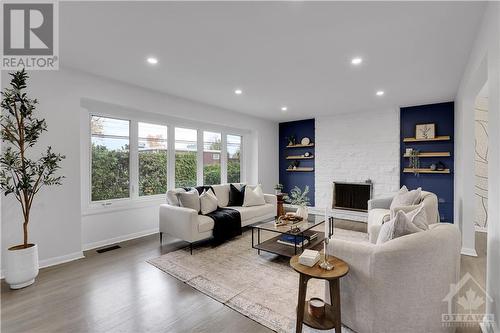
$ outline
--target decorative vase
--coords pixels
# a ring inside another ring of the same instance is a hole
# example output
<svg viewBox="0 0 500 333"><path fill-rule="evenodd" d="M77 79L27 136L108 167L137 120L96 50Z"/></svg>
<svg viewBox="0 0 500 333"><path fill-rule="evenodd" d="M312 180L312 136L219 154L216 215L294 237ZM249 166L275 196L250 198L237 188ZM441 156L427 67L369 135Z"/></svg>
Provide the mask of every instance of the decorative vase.
<svg viewBox="0 0 500 333"><path fill-rule="evenodd" d="M36 244L28 244L28 248L24 248L20 245L14 246L8 249L6 259L6 266L5 281L9 284L11 289L18 289L26 287L34 283L39 271L38 254L38 248Z"/></svg>
<svg viewBox="0 0 500 333"><path fill-rule="evenodd" d="M307 206L303 205L300 205L297 210L295 214L303 218L303 220L307 220L308 218L308 210Z"/></svg>

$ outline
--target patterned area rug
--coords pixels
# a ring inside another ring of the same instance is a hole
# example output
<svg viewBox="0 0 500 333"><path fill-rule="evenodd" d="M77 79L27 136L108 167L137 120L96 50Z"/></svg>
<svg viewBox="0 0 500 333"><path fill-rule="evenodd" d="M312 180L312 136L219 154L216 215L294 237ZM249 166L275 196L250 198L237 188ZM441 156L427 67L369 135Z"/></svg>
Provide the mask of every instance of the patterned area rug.
<svg viewBox="0 0 500 333"><path fill-rule="evenodd" d="M289 265L289 259L261 251L261 255L257 255L257 250L251 248L251 230L247 230L240 236L217 247L213 247L209 245L196 247L191 256L188 250L183 249L172 252L147 262L246 316L271 329L278 332L295 332L295 327L298 285L298 274ZM314 279L309 281L307 299L314 296L325 299L325 285L324 281ZM340 229L335 229L335 237L363 240L368 239L365 233ZM304 332L314 332L316 331L304 325ZM352 333L350 329L343 327L342 333ZM261 234L270 237L276 234Z"/></svg>

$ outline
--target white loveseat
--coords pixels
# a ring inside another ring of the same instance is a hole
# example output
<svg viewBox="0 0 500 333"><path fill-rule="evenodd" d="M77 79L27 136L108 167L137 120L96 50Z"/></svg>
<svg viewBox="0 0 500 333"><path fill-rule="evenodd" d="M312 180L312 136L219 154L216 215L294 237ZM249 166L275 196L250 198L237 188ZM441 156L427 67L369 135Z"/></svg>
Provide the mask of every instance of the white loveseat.
<svg viewBox="0 0 500 333"><path fill-rule="evenodd" d="M389 220L390 212L390 208L393 197L386 197L382 198L376 198L368 201L368 223L367 228L369 236L370 242L376 243L380 229L383 223ZM424 208L428 225L440 222L438 208L438 197L433 193L422 190L418 204L422 204Z"/></svg>
<svg viewBox="0 0 500 333"><path fill-rule="evenodd" d="M442 314L448 313L448 303L443 301L450 290L450 285L458 281L460 269L460 257L461 239L459 230L455 225L444 223L431 224L428 230L403 236L378 245L367 241L344 240L333 237L328 246L328 253L346 261L350 268L349 273L340 280L340 287L343 324L349 327L358 333L393 333L454 332L453 327L442 326ZM326 299L329 300L329 293L325 293Z"/></svg>
<svg viewBox="0 0 500 333"><path fill-rule="evenodd" d="M182 189L176 189L167 192L168 203L160 205L159 220L160 241L161 243L163 233L169 234L173 237L178 238L190 243L192 249L192 243L212 237L212 232L214 225L213 219L207 216L199 214L196 210L188 208L180 207L175 201L175 192L184 190ZM219 207L225 207L234 209L240 211L242 227L275 217L277 210L277 199L275 195L268 194L264 194L265 205L247 207L233 206L228 206L230 186L229 184L212 185L215 192L218 202ZM233 184L239 188L242 184Z"/></svg>

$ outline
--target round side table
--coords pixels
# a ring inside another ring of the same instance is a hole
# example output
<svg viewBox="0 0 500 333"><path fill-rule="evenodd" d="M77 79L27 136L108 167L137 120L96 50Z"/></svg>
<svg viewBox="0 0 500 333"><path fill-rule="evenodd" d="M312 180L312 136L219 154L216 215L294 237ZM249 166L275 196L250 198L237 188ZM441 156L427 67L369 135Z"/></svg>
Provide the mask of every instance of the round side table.
<svg viewBox="0 0 500 333"><path fill-rule="evenodd" d="M303 323L313 328L321 330L326 330L334 328L336 333L341 333L341 312L340 295L339 280L348 273L349 267L347 263L340 259L330 256L328 261L334 265L334 269L329 271L320 268L319 265L323 260L323 253L319 262L312 267L305 266L299 263L299 254L290 259L290 265L295 271L299 273L299 287L297 312L296 333L301 333L302 329ZM330 297L332 305L325 304L325 315L320 319L311 316L308 311L309 303L305 301L308 280L312 278L327 280L329 283Z"/></svg>

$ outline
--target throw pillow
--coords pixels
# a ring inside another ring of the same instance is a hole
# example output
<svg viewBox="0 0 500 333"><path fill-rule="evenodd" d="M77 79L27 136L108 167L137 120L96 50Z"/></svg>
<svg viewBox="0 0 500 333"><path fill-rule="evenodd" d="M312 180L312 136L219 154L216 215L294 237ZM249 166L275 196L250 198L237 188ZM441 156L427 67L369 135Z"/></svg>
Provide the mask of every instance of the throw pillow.
<svg viewBox="0 0 500 333"><path fill-rule="evenodd" d="M167 203L173 206L179 206L179 202L177 197L177 193L182 192L186 192L186 190L182 188L175 188L177 189L169 190L167 192Z"/></svg>
<svg viewBox="0 0 500 333"><path fill-rule="evenodd" d="M198 192L195 188L191 190L186 192L181 192L177 193L177 197L179 202L179 206L181 207L195 209L198 213L200 210L200 201Z"/></svg>
<svg viewBox="0 0 500 333"><path fill-rule="evenodd" d="M403 186L396 195L393 199L391 203L390 208L392 210L397 207L414 205L418 203L419 203L421 194L421 188L415 189L417 190L408 191L408 189L404 186Z"/></svg>
<svg viewBox="0 0 500 333"><path fill-rule="evenodd" d="M405 213L408 218L413 225L422 230L428 230L428 222L425 209L424 208L423 204L419 204L416 209L406 212Z"/></svg>
<svg viewBox="0 0 500 333"><path fill-rule="evenodd" d="M199 196L201 212L204 215L212 212L218 209L218 202L216 197L214 193L210 190L206 190Z"/></svg>
<svg viewBox="0 0 500 333"><path fill-rule="evenodd" d="M241 190L237 188L232 184L230 184L229 200L228 205L229 206L242 206L244 201L244 195L246 186L244 185L241 186Z"/></svg>
<svg viewBox="0 0 500 333"><path fill-rule="evenodd" d="M393 239L410 234L422 231L424 231L411 222L410 218L402 211L398 211L393 219L388 222L384 223L381 228L377 240L376 244L382 244Z"/></svg>
<svg viewBox="0 0 500 333"><path fill-rule="evenodd" d="M252 189L248 186L246 186L245 191L243 206L244 207L256 206L260 205L264 205L265 203L264 195L260 184L253 189Z"/></svg>

